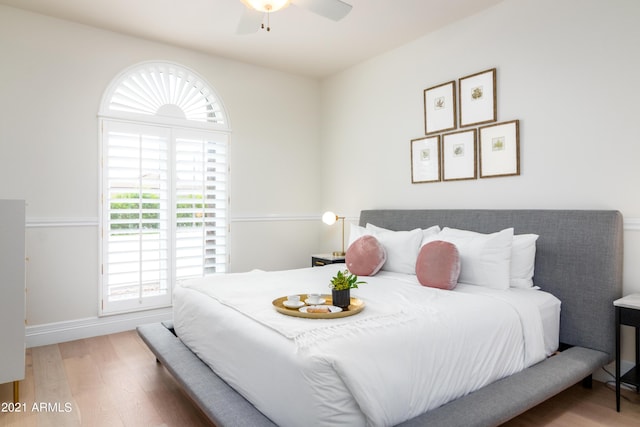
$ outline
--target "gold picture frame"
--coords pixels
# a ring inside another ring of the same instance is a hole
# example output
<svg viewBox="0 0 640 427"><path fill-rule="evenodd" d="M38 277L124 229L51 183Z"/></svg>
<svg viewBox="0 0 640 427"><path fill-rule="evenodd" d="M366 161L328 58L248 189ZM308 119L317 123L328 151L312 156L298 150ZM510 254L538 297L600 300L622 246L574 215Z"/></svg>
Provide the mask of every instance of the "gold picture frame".
<svg viewBox="0 0 640 427"><path fill-rule="evenodd" d="M450 133L442 135L442 177L443 181L470 180L477 178L477 129L469 129Z"/></svg>
<svg viewBox="0 0 640 427"><path fill-rule="evenodd" d="M424 183L437 182L441 181L441 170L440 135L424 137L411 140L411 183Z"/></svg>
<svg viewBox="0 0 640 427"><path fill-rule="evenodd" d="M460 112L460 127L464 127L483 124L497 121L496 68L494 68L467 76L459 79Z"/></svg>
<svg viewBox="0 0 640 427"><path fill-rule="evenodd" d="M519 120L514 120L490 125L479 128L480 148L480 178L499 177L520 175L520 151L519 128Z"/></svg>
<svg viewBox="0 0 640 427"><path fill-rule="evenodd" d="M426 135L452 130L457 128L456 101L456 86L455 81L450 81L424 90L424 110L425 132Z"/></svg>

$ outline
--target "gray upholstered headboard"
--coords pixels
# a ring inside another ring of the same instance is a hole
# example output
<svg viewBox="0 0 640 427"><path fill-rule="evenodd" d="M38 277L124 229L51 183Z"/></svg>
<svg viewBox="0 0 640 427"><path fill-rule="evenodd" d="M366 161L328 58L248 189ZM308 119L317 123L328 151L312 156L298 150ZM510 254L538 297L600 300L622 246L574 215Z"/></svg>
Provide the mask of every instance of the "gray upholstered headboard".
<svg viewBox="0 0 640 427"><path fill-rule="evenodd" d="M360 217L360 226L368 223L394 230L409 230L437 225L489 233L513 226L515 234L534 233L538 235L534 280L536 285L558 297L562 301L560 339L563 344L586 347L606 352L613 358L615 347L614 310L612 302L622 296L623 238L623 224L621 212L614 211L557 210L363 210Z"/></svg>

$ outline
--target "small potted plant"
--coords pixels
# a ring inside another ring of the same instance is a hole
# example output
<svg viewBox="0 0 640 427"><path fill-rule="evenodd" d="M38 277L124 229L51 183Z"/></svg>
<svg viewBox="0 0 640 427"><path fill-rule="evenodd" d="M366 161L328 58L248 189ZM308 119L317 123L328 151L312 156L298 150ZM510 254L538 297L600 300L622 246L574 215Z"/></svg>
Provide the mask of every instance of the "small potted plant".
<svg viewBox="0 0 640 427"><path fill-rule="evenodd" d="M348 309L350 302L350 289L357 288L359 284L365 284L366 282L358 280L358 276L352 273L347 269L338 272L330 281L330 287L332 290L332 297L333 305L341 308L344 310Z"/></svg>

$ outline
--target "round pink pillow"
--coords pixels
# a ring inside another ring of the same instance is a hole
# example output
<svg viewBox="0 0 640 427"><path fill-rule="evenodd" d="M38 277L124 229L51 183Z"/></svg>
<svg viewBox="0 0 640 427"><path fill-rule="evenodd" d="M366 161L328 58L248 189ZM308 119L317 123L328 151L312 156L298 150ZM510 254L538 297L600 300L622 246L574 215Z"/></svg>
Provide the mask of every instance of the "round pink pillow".
<svg viewBox="0 0 640 427"><path fill-rule="evenodd" d="M371 276L376 274L382 267L386 260L386 253L384 248L380 242L373 236L369 235L365 235L357 239L347 248L345 261L346 266L351 273L360 276Z"/></svg>
<svg viewBox="0 0 640 427"><path fill-rule="evenodd" d="M418 280L422 285L430 287L448 290L454 289L457 284L461 266L459 253L455 245L449 242L437 240L424 245L419 252L416 264L416 273Z"/></svg>

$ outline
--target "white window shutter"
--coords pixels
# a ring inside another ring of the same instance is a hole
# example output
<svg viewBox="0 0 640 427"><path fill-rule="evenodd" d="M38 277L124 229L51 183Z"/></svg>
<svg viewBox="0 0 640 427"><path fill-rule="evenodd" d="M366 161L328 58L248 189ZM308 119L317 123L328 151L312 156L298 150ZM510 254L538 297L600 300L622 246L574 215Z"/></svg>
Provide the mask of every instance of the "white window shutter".
<svg viewBox="0 0 640 427"><path fill-rule="evenodd" d="M227 237L228 121L222 104L209 85L194 72L176 64L153 62L136 65L117 77L107 90L101 106L102 140L102 228L101 255L102 273L100 282L102 299L100 314L109 314L169 306L171 302L173 284L178 280L227 272Z"/></svg>
<svg viewBox="0 0 640 427"><path fill-rule="evenodd" d="M169 156L170 144L170 132L166 129L123 123L107 123L103 137L105 146L104 173L103 242L103 310L115 304L122 306L118 311L126 311L147 306L145 299L154 304L169 305L171 300L168 271L170 263L170 194Z"/></svg>
<svg viewBox="0 0 640 427"><path fill-rule="evenodd" d="M227 156L226 137L209 134L182 131L176 139L175 163L176 227L176 279L182 279L216 273L226 272L227 188Z"/></svg>

